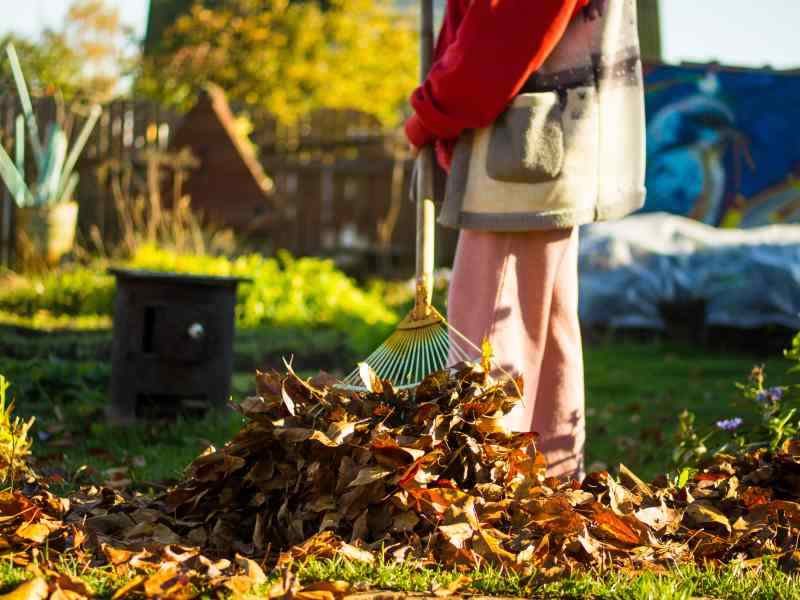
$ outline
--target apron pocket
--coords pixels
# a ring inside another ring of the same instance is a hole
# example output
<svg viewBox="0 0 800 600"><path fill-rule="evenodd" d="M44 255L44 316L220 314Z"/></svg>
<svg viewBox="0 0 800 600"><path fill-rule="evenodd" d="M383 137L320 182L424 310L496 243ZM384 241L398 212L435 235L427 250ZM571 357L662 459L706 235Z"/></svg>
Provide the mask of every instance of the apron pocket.
<svg viewBox="0 0 800 600"><path fill-rule="evenodd" d="M492 125L486 162L487 175L492 179L512 183L542 183L557 179L562 172L565 149L561 102L557 92L539 92L519 95L510 106Z"/></svg>

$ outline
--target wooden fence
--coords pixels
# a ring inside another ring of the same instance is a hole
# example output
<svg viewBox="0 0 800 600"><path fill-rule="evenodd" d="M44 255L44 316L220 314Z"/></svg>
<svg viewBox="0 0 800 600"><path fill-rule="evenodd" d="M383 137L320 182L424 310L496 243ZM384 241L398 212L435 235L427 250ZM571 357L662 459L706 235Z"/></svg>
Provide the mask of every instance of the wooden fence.
<svg viewBox="0 0 800 600"><path fill-rule="evenodd" d="M76 195L79 200L79 233L85 236L95 226L103 239L114 239L114 212L110 189L99 176L99 169L112 162L125 163L140 163L143 150L166 147L171 132L181 117L151 102L135 101L115 101L104 106L102 114L76 167L80 179ZM68 133L75 132L82 123L86 111L74 106L62 106L51 99L45 98L34 101L34 109L40 129L57 118L67 125ZM0 183L0 265L13 266L15 205L6 187ZM0 99L0 141L8 151L12 148L16 117L22 112L15 95L2 95ZM29 175L35 173L31 159L27 161ZM25 156L32 157L29 149Z"/></svg>
<svg viewBox="0 0 800 600"><path fill-rule="evenodd" d="M353 111L319 111L291 126L282 125L268 117L254 117L255 128L250 137L259 149L259 159L267 174L275 181L275 202L281 209L279 218L266 219L254 246L267 252L284 247L296 255L335 255L343 261L350 259L355 270L376 272L406 272L413 263L414 211L407 199L412 164L394 151L397 144L397 131L386 131L373 117ZM77 195L80 203L79 234L85 241L94 228L106 244L113 245L117 234L113 196L98 174L101 167L110 163L128 163L144 170L144 150L166 148L183 118L148 101L116 101L107 104L78 167L81 180ZM0 265L13 263L13 203L4 186L0 186ZM0 143L10 150L19 107L15 96L0 96ZM58 107L50 100L36 101L35 109L41 124L52 120ZM456 239L451 232L442 231L439 262L449 260Z"/></svg>

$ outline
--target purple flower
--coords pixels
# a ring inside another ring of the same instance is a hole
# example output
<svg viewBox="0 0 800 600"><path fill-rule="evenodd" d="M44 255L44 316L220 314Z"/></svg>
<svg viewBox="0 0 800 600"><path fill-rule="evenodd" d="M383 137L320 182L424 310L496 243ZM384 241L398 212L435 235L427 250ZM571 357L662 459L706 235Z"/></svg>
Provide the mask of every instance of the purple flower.
<svg viewBox="0 0 800 600"><path fill-rule="evenodd" d="M730 419L717 421L716 426L720 429L724 431L733 431L740 427L743 423L743 419L737 417Z"/></svg>
<svg viewBox="0 0 800 600"><path fill-rule="evenodd" d="M757 393L755 399L759 403L764 404L768 402L778 402L783 398L784 392L783 388L779 387L773 387L766 390L762 390Z"/></svg>
<svg viewBox="0 0 800 600"><path fill-rule="evenodd" d="M782 399L784 392L783 388L778 387L774 387L767 390L767 392L773 401L778 401Z"/></svg>

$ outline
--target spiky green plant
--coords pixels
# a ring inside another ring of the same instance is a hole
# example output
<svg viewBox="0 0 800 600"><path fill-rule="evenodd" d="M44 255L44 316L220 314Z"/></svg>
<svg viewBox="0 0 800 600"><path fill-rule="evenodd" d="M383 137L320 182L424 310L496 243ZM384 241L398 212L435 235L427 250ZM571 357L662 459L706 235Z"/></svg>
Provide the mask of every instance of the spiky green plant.
<svg viewBox="0 0 800 600"><path fill-rule="evenodd" d="M31 443L28 433L34 422L33 417L26 421L17 416L12 417L14 405L6 396L10 385L3 375L0 375L0 480L5 484L10 483L12 486L15 481L28 472L26 460L30 453Z"/></svg>
<svg viewBox="0 0 800 600"><path fill-rule="evenodd" d="M0 177L9 189L18 206L50 206L71 200L78 182L78 174L74 172L75 166L102 111L98 105L93 106L71 150L65 129L57 122L48 123L45 144L40 140L39 129L22 69L14 46L10 42L5 49L10 63L23 113L16 120L15 159L14 161L0 144ZM37 175L31 186L27 184L25 178L25 132L26 128L34 157Z"/></svg>

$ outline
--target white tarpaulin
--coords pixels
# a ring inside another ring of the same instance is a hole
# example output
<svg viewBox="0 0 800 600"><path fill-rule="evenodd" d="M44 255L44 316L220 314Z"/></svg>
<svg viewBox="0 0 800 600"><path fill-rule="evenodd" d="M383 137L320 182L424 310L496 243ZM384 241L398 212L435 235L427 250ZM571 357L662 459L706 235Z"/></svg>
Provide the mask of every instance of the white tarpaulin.
<svg viewBox="0 0 800 600"><path fill-rule="evenodd" d="M720 229L689 219L664 213L651 213L631 216L618 221L588 225L581 229L580 264L580 311L582 322L587 325L602 324L618 327L664 328L659 308L659 304L681 304L702 299L706 301L706 323L710 325L750 328L771 325L800 329L800 225L777 225L748 229Z"/></svg>

